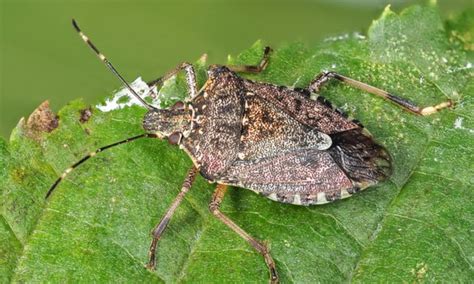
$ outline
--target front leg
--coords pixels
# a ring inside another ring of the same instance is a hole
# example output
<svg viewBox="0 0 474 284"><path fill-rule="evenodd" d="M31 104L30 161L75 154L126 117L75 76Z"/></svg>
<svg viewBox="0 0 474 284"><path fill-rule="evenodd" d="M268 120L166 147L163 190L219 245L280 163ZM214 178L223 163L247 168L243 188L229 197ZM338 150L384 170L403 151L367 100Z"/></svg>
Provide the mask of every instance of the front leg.
<svg viewBox="0 0 474 284"><path fill-rule="evenodd" d="M167 73L163 76L147 83L149 87L156 86L159 90L163 84L167 80L174 76L181 71L184 70L186 74L186 79L188 92L188 96L189 100L195 97L198 93L196 77L196 73L194 69L193 65L187 62L183 62L175 68Z"/></svg>
<svg viewBox="0 0 474 284"><path fill-rule="evenodd" d="M261 242L257 240L251 236L220 211L220 205L227 190L227 185L218 184L211 201L209 205L209 209L211 213L245 240L260 253L264 257L265 261L270 273L270 283L278 283L278 275L276 269L275 263L269 252L267 246Z"/></svg>
<svg viewBox="0 0 474 284"><path fill-rule="evenodd" d="M261 60L258 65L237 65L239 66L233 65L228 65L227 68L228 68L234 72L251 73L257 74L265 70L268 65L268 64L272 50L269 46L266 46Z"/></svg>
<svg viewBox="0 0 474 284"><path fill-rule="evenodd" d="M188 192L192 185L196 176L197 168L193 166L188 172L186 177L183 183L182 188L180 192L175 199L159 223L157 224L152 233L153 238L150 246L149 253L149 261L147 265L147 269L154 269L156 266L156 254L157 244L166 228L173 215L175 211L182 201L184 197L184 195Z"/></svg>

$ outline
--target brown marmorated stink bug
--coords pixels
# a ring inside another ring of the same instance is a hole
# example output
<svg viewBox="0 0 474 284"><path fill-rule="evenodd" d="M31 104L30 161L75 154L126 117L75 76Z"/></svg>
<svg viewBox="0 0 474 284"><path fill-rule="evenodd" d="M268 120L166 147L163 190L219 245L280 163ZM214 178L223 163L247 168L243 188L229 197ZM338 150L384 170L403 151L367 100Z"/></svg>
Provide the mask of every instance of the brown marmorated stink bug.
<svg viewBox="0 0 474 284"><path fill-rule="evenodd" d="M386 179L391 174L391 159L389 153L377 143L361 124L348 118L320 96L315 100L310 99L310 93L317 93L327 80L335 79L390 101L406 110L419 115L430 115L453 104L449 101L433 106L421 108L409 101L377 88L333 72L324 72L316 76L306 89L296 89L248 80L240 77L235 73L258 73L264 70L268 64L271 51L269 47L265 48L261 62L254 66L209 66L208 78L203 87L198 90L195 72L191 64L184 63L162 77L149 83L152 87L159 85L182 70L186 73L188 99L178 102L168 109L158 109L144 101L131 87L106 58L80 30L74 19L73 25L82 38L104 63L148 110L142 123L146 133L102 147L84 157L69 168L56 180L47 193L47 199L61 181L75 168L101 151L142 138L154 138L167 139L172 144L176 144L190 156L194 164L187 174L180 192L152 233L153 237L149 251L148 269L154 269L157 243L177 208L191 187L198 172L210 182L218 184L209 204L210 212L245 240L263 256L270 273L270 282L278 283L278 276L274 260L265 244L253 238L219 210L228 185L246 188L278 202L300 205L322 204L348 197L357 192Z"/></svg>

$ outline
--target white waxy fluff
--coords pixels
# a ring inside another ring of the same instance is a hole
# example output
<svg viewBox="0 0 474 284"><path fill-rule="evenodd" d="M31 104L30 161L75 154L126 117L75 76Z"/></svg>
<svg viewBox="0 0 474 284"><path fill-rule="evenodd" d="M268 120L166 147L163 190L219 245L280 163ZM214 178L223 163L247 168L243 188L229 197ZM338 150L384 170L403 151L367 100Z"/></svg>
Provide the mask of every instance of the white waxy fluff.
<svg viewBox="0 0 474 284"><path fill-rule="evenodd" d="M112 98L107 99L104 104L96 105L96 108L103 112L107 112L132 106L133 105L143 105L126 87L124 87L118 91L114 94ZM142 79L143 78L139 77L134 81L130 85L140 97L145 98L152 92L156 94L158 88L154 87L150 88ZM159 99L154 99L152 104L159 107L160 103ZM123 102L119 102L122 97L128 97L129 99Z"/></svg>

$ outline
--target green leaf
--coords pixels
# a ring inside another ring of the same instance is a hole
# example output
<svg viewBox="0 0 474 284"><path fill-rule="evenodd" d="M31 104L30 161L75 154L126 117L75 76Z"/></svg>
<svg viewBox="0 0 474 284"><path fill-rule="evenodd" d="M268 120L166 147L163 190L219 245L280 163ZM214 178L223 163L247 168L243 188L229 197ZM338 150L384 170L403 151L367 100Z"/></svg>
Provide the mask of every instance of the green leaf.
<svg viewBox="0 0 474 284"><path fill-rule="evenodd" d="M281 85L305 87L316 74L324 70L332 70L401 95L424 106L451 99L456 102L456 107L428 117L414 116L385 101L336 82L324 88L322 95L362 122L393 156L395 170L390 180L347 199L323 206L304 207L281 204L264 198L244 189L233 188L224 200L222 211L253 236L267 242L275 259L282 282L422 282L468 282L474 280L474 215L474 167L473 74L472 11L443 24L435 6L414 6L396 15L388 7L369 29L367 36L355 33L327 39L318 45L309 47L300 43L287 44L275 50L267 71L247 78ZM157 272L145 270L151 230L177 195L191 162L185 153L163 141L145 139L117 147L99 154L73 171L59 186L48 203L44 199L45 193L57 177L74 162L99 147L142 133L141 123L145 110L137 105L104 113L94 106L90 120L80 123L81 111L89 107L79 100L72 102L59 111L59 127L50 132L33 131L30 124L22 120L13 131L9 142L0 141L0 176L2 199L0 263L0 281L29 282L244 282L267 282L268 272L261 255L208 212L207 208L214 186L199 177L175 215L159 244ZM181 75L162 89L164 106L184 96L186 89ZM261 58L263 43L258 43L229 61L233 64L254 64ZM200 85L205 81L205 69L201 60L198 65Z"/></svg>

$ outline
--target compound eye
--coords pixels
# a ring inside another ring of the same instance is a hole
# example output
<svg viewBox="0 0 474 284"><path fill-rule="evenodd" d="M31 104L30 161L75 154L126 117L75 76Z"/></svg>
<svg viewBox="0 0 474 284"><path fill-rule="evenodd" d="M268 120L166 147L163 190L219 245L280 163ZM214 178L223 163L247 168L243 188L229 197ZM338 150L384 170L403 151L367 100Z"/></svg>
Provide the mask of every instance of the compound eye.
<svg viewBox="0 0 474 284"><path fill-rule="evenodd" d="M180 101L177 102L173 105L170 107L170 109L175 110L183 110L185 109L185 105L184 102Z"/></svg>
<svg viewBox="0 0 474 284"><path fill-rule="evenodd" d="M182 134L179 132L176 132L172 133L172 134L168 136L168 141L170 144L175 145L179 144L180 140L181 140Z"/></svg>

